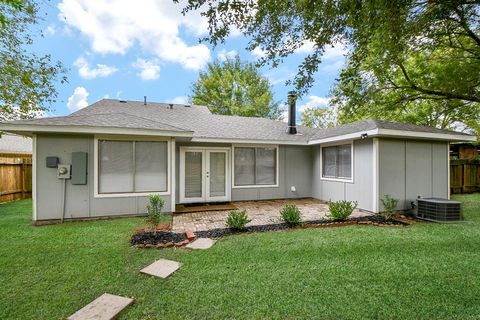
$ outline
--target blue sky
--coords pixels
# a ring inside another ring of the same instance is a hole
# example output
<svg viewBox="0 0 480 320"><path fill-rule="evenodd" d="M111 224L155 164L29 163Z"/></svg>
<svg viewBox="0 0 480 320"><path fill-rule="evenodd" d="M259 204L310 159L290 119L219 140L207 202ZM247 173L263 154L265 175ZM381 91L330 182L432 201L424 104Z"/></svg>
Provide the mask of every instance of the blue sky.
<svg viewBox="0 0 480 320"><path fill-rule="evenodd" d="M34 51L41 53L51 53L54 60L60 60L68 69L68 84L58 84L57 88L59 93L58 101L48 115L66 115L96 101L106 97L115 99L142 100L145 95L149 101L184 103L191 91L191 86L208 62L238 53L243 61L256 61L262 54L262 50L258 48L253 52L245 51L248 39L235 30L225 43L215 48L206 43L199 44L198 38L207 34L207 21L196 12L183 17L180 13L183 3L175 4L169 0L144 0L140 2L117 0L63 0L61 1L41 2L42 13L46 13L45 19L38 25L45 37L39 37L34 44ZM345 60L343 47L327 48L324 59L316 78L316 83L307 96L298 102L300 112L305 105L324 107L328 104L327 94ZM287 94L292 88L285 86L285 81L293 77L299 64L312 48L311 43L307 43L275 70L265 66L261 71L270 81L277 101L285 102Z"/></svg>

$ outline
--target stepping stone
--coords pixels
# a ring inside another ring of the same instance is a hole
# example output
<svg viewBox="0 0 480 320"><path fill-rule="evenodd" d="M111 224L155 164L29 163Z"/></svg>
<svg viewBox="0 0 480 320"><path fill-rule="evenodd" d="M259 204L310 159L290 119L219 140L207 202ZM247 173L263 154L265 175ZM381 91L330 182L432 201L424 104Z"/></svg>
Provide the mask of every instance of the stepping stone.
<svg viewBox="0 0 480 320"><path fill-rule="evenodd" d="M134 302L134 299L114 295L105 293L69 317L67 318L70 320L108 320L113 319L124 309Z"/></svg>
<svg viewBox="0 0 480 320"><path fill-rule="evenodd" d="M142 272L142 273L159 277L164 278L166 278L180 267L180 263L174 261L163 259L161 259L156 261L150 265L139 271Z"/></svg>
<svg viewBox="0 0 480 320"><path fill-rule="evenodd" d="M185 248L196 249L208 249L212 247L215 242L216 241L209 238L199 238L185 246L187 247Z"/></svg>

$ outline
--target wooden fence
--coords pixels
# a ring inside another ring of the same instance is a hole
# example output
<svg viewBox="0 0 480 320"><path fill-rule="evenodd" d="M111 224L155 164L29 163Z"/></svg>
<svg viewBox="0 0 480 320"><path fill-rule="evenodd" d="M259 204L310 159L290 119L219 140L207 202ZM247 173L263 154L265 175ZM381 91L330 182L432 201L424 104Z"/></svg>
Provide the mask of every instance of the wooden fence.
<svg viewBox="0 0 480 320"><path fill-rule="evenodd" d="M0 203L31 197L32 187L32 161L30 156L23 155L23 157L0 157Z"/></svg>
<svg viewBox="0 0 480 320"><path fill-rule="evenodd" d="M452 194L459 193L465 193L480 192L480 160L470 159L461 159L459 160L450 160L450 185Z"/></svg>

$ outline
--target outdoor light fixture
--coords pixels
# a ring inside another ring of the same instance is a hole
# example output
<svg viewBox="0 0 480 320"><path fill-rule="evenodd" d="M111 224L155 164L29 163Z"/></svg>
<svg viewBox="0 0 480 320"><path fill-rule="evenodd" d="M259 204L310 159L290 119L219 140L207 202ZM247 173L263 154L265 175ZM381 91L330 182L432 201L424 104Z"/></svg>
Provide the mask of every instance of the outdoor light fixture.
<svg viewBox="0 0 480 320"><path fill-rule="evenodd" d="M362 133L364 134L361 134L360 138L361 136L361 139L365 139L368 138L368 134L366 133Z"/></svg>

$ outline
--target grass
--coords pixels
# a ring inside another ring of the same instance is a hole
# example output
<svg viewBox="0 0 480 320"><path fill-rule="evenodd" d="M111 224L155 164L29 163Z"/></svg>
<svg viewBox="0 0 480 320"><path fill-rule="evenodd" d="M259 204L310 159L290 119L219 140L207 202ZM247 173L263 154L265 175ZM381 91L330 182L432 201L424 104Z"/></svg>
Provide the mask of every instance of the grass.
<svg viewBox="0 0 480 320"><path fill-rule="evenodd" d="M130 248L127 241L133 229L142 225L142 218L135 218L71 223L39 227L31 226L31 201L21 201L0 206L0 319L60 319L68 316L105 292L136 298L136 303L121 315L120 319L193 318L295 318L350 319L370 318L394 319L478 319L480 312L480 194L455 197L464 202L465 222L454 224L420 223L407 228L386 228L366 226L298 230L233 236L219 240L213 248L205 251L189 251L182 249L147 250ZM137 270L159 258L173 259L182 262L182 268L167 280L140 275Z"/></svg>

